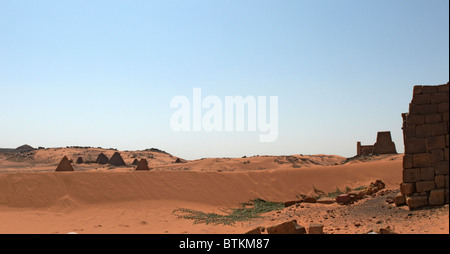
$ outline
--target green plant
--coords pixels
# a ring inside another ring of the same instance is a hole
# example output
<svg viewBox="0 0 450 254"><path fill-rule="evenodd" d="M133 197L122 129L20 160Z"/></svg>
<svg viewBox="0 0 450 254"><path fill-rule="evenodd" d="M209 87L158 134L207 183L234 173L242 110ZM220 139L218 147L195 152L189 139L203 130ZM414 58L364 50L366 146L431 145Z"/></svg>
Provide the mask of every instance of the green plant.
<svg viewBox="0 0 450 254"><path fill-rule="evenodd" d="M256 199L246 203L242 203L240 208L229 209L229 211L222 211L226 214L207 213L200 211L190 209L182 208L175 209L172 213L181 218L187 219L194 220L194 224L202 223L209 224L215 224L232 225L238 221L245 221L256 218L261 218L260 214L272 211L284 209L284 204L282 203L266 201L261 199Z"/></svg>

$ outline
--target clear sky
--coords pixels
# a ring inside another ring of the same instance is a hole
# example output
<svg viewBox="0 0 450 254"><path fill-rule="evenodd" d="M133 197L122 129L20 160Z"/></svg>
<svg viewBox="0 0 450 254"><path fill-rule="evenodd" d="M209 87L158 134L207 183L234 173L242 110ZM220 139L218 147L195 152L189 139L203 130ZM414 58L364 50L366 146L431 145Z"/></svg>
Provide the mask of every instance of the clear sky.
<svg viewBox="0 0 450 254"><path fill-rule="evenodd" d="M335 154L349 157L356 155L356 141L373 145L377 131L390 130L399 152L403 152L401 113L407 112L414 84L442 84L449 81L449 0L379 0L375 1L347 0L311 0L279 1L253 0L177 1L62 0L48 1L0 0L0 147L16 147L26 143L35 147L88 146L134 150L156 147L183 158L222 157L293 154ZM175 110L169 107L171 98L179 94L191 98L195 87L201 88L204 96L279 96L279 134L276 142L260 144L257 132L174 132L170 127L170 119Z"/></svg>

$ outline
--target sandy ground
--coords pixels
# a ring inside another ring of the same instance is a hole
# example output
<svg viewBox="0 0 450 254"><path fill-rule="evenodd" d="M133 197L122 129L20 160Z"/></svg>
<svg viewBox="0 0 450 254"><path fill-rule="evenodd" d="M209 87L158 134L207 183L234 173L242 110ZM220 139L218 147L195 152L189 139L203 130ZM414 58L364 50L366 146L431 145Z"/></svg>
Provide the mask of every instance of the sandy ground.
<svg viewBox="0 0 450 254"><path fill-rule="evenodd" d="M448 223L449 219L448 205L444 206L411 211L404 207L396 207L385 202L386 198L397 194L402 175L402 155L385 156L348 160L342 157L325 155L259 156L244 158L212 158L178 163L174 163L177 157L153 151L120 152L129 165L135 158L147 158L152 169L148 172L135 172L133 166L119 167L104 166L96 164L74 164L75 172L53 172L63 155L75 160L79 155L94 160L99 151L111 156L115 150L65 148L39 150L18 156L0 155L0 233L11 233L64 234L70 232L112 234L120 233L147 234L213 234L217 233L236 234L244 233L258 226L265 227L295 218L300 225L307 227L311 223L325 224L325 232L329 234L364 233L388 226L400 233L449 233ZM288 207L281 211L263 214L262 218L254 219L230 226L195 224L190 220L179 218L171 212L178 208L186 208L207 212L220 212L224 209L238 207L241 203L258 198L270 201L283 202L296 199L300 195L314 194L314 188L329 192L347 187L353 188L368 184L378 179L386 183L386 191L348 206L317 204L305 204Z"/></svg>

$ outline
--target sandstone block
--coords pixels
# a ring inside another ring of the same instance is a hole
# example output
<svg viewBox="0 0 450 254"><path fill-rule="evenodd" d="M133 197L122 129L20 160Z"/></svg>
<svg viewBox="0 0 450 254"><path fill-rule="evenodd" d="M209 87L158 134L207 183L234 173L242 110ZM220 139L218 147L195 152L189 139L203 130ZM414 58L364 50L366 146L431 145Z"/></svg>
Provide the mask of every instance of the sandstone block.
<svg viewBox="0 0 450 254"><path fill-rule="evenodd" d="M431 124L432 134L432 136L436 136L449 134L448 133L448 124L443 122L439 123L437 123Z"/></svg>
<svg viewBox="0 0 450 254"><path fill-rule="evenodd" d="M306 197L303 201L303 202L308 203L316 203L317 201L317 199L313 197Z"/></svg>
<svg viewBox="0 0 450 254"><path fill-rule="evenodd" d="M412 138L410 139L406 139L405 142L405 152L406 154L425 153L426 151L425 139L423 138Z"/></svg>
<svg viewBox="0 0 450 254"><path fill-rule="evenodd" d="M246 234L261 234L261 229L262 228L258 227L245 233Z"/></svg>
<svg viewBox="0 0 450 254"><path fill-rule="evenodd" d="M394 202L396 206L401 206L406 205L406 200L405 196L400 193L398 193L394 198Z"/></svg>
<svg viewBox="0 0 450 254"><path fill-rule="evenodd" d="M348 194L342 194L336 197L336 202L340 204L347 204L351 202L352 200L351 201L351 196Z"/></svg>
<svg viewBox="0 0 450 254"><path fill-rule="evenodd" d="M436 162L444 160L445 156L444 158L444 150L442 149L438 149L440 150L433 150L430 152L431 156L431 159L433 166Z"/></svg>
<svg viewBox="0 0 450 254"><path fill-rule="evenodd" d="M416 182L416 191L419 192L423 192L430 191L435 189L435 182L434 180L432 181L424 181Z"/></svg>
<svg viewBox="0 0 450 254"><path fill-rule="evenodd" d="M428 205L428 197L426 196L411 196L406 198L406 202L409 208L411 209Z"/></svg>
<svg viewBox="0 0 450 254"><path fill-rule="evenodd" d="M429 167L425 168L421 168L420 171L420 177L422 181L428 181L435 180L435 175L434 168L432 167Z"/></svg>
<svg viewBox="0 0 450 254"><path fill-rule="evenodd" d="M299 225L294 221L289 221L276 225L272 226L268 228L267 229L267 233L270 234L306 234L306 232L305 228Z"/></svg>
<svg viewBox="0 0 450 254"><path fill-rule="evenodd" d="M449 147L446 147L444 150L444 160L449 161Z"/></svg>
<svg viewBox="0 0 450 254"><path fill-rule="evenodd" d="M433 190L430 192L429 201L429 205L443 205L445 201L445 196L444 189L439 189L437 190Z"/></svg>
<svg viewBox="0 0 450 254"><path fill-rule="evenodd" d="M444 103L448 103L449 101L449 94L447 93L436 93L430 95L431 99L431 103L435 104ZM421 104L425 104L427 102L427 98L425 97L422 98L423 94L422 96L421 94L418 100L420 102L424 102ZM416 97L415 95L414 97Z"/></svg>
<svg viewBox="0 0 450 254"><path fill-rule="evenodd" d="M435 136L426 138L426 142L425 140L426 145L426 149L429 151L437 149L444 149L445 147L445 136L443 135L439 136Z"/></svg>
<svg viewBox="0 0 450 254"><path fill-rule="evenodd" d="M415 192L415 183L402 183L400 186L400 190L403 195L407 195L411 194Z"/></svg>
<svg viewBox="0 0 450 254"><path fill-rule="evenodd" d="M448 95L449 91L449 84L447 83L448 84L439 85L438 88L438 92L441 93L447 93Z"/></svg>
<svg viewBox="0 0 450 254"><path fill-rule="evenodd" d="M425 115L425 124L432 123L437 123L442 122L442 115L440 112L439 114Z"/></svg>
<svg viewBox="0 0 450 254"><path fill-rule="evenodd" d="M409 125L413 125L411 126L417 125L421 125L425 123L425 116L421 115L411 115L411 114L407 116L406 124Z"/></svg>
<svg viewBox="0 0 450 254"><path fill-rule="evenodd" d="M422 86L414 86L413 90L413 94L414 96L418 94L422 94L422 90L423 90Z"/></svg>
<svg viewBox="0 0 450 254"><path fill-rule="evenodd" d="M438 189L442 189L446 187L446 176L442 175L437 175L435 176L435 180L436 188Z"/></svg>
<svg viewBox="0 0 450 254"><path fill-rule="evenodd" d="M428 85L424 85L426 86L422 86L422 93L425 94L433 94L438 93L439 89L438 90L438 86Z"/></svg>
<svg viewBox="0 0 450 254"><path fill-rule="evenodd" d="M411 154L405 154L403 158L403 167L404 169L413 168L413 155Z"/></svg>
<svg viewBox="0 0 450 254"><path fill-rule="evenodd" d="M442 103L438 104L438 112L444 113L447 112L448 114L449 110L449 104L447 101L446 103Z"/></svg>
<svg viewBox="0 0 450 254"><path fill-rule="evenodd" d="M432 128L431 124L423 124L425 125L420 125L416 126L416 137L421 138L431 137L432 135Z"/></svg>
<svg viewBox="0 0 450 254"><path fill-rule="evenodd" d="M420 168L413 168L409 169L404 169L403 172L403 182L406 183L414 183L420 181ZM368 194L369 195L372 193Z"/></svg>
<svg viewBox="0 0 450 254"><path fill-rule="evenodd" d="M322 199L318 199L317 202L317 203L324 204L331 204L335 203L335 199L331 198L320 198Z"/></svg>
<svg viewBox="0 0 450 254"><path fill-rule="evenodd" d="M432 165L431 156L429 153L422 153L418 154L414 154L413 157L413 166L417 168L418 167L429 167Z"/></svg>
<svg viewBox="0 0 450 254"><path fill-rule="evenodd" d="M308 234L323 234L323 231L324 225L320 224L310 224L308 230Z"/></svg>
<svg viewBox="0 0 450 254"><path fill-rule="evenodd" d="M297 204L301 203L304 201L302 200L294 200L292 201L288 201L284 203L284 206L287 207Z"/></svg>
<svg viewBox="0 0 450 254"><path fill-rule="evenodd" d="M430 104L431 103L431 99L432 95L428 94L421 94L413 96L412 103L416 105L426 104Z"/></svg>
<svg viewBox="0 0 450 254"><path fill-rule="evenodd" d="M448 175L449 173L449 162L448 160L446 161L442 161L435 163L435 174L438 175Z"/></svg>
<svg viewBox="0 0 450 254"><path fill-rule="evenodd" d="M404 133L405 137L409 139L410 138L415 138L416 136L416 130L415 125L406 125L405 128Z"/></svg>
<svg viewBox="0 0 450 254"><path fill-rule="evenodd" d="M445 191L445 203L448 204L449 204L449 188L446 188Z"/></svg>
<svg viewBox="0 0 450 254"><path fill-rule="evenodd" d="M448 188L449 188L449 175L445 175L445 187Z"/></svg>

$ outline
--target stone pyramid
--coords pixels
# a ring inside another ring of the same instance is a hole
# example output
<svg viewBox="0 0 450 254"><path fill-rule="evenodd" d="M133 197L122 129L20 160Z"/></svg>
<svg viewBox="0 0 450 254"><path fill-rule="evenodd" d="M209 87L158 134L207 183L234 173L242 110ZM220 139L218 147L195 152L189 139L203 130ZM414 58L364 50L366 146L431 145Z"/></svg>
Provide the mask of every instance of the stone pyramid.
<svg viewBox="0 0 450 254"><path fill-rule="evenodd" d="M84 162L82 158L83 157L78 157L77 161L75 162L78 164L82 164Z"/></svg>
<svg viewBox="0 0 450 254"><path fill-rule="evenodd" d="M97 158L96 163L101 164L107 164L109 161L108 157L102 153L100 154L99 154Z"/></svg>
<svg viewBox="0 0 450 254"><path fill-rule="evenodd" d="M57 167L55 171L74 171L74 170L71 164L66 156L65 155Z"/></svg>
<svg viewBox="0 0 450 254"><path fill-rule="evenodd" d="M138 165L139 161L138 159L135 159L132 164L133 165Z"/></svg>
<svg viewBox="0 0 450 254"><path fill-rule="evenodd" d="M109 161L109 164L116 166L125 166L126 164L120 154L121 153L115 152L114 154Z"/></svg>
<svg viewBox="0 0 450 254"><path fill-rule="evenodd" d="M148 163L146 159L141 159L138 164L136 168L136 170L150 170L148 166Z"/></svg>

